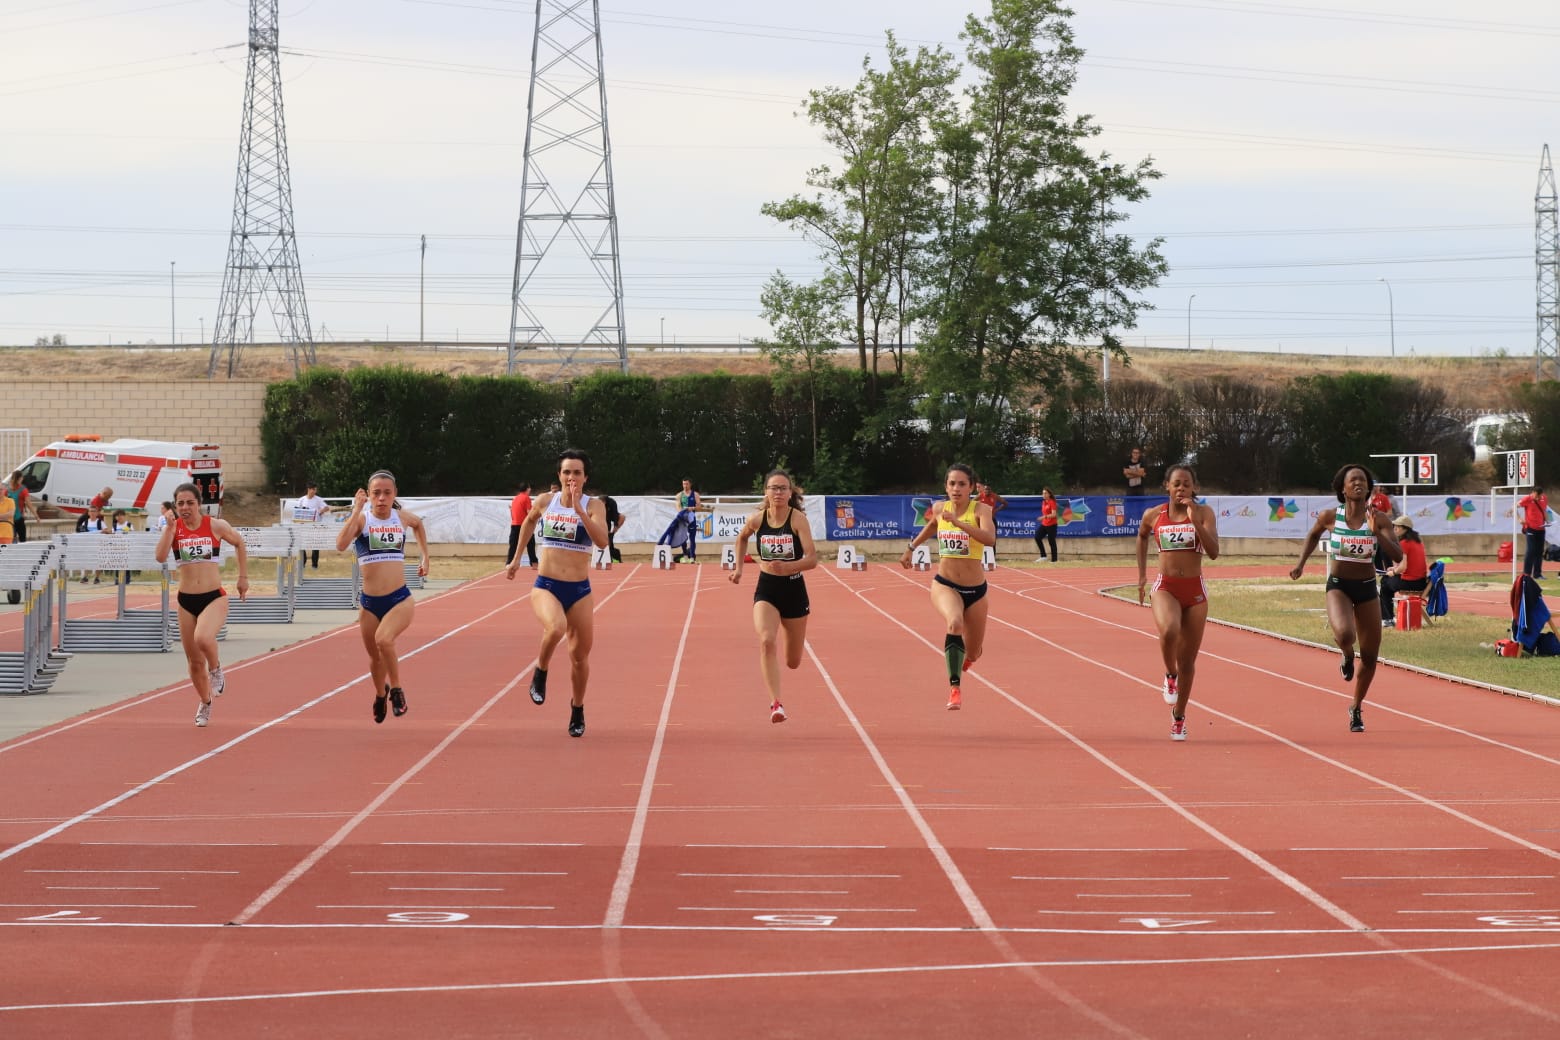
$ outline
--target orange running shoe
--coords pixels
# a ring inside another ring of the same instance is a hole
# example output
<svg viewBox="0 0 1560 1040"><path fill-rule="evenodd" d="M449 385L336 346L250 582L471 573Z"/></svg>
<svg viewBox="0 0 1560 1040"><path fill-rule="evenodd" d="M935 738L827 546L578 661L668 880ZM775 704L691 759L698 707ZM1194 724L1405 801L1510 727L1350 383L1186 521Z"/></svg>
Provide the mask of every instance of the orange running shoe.
<svg viewBox="0 0 1560 1040"><path fill-rule="evenodd" d="M955 686L950 688L950 693L947 705L947 710L953 711L960 710L962 702L960 687Z"/></svg>

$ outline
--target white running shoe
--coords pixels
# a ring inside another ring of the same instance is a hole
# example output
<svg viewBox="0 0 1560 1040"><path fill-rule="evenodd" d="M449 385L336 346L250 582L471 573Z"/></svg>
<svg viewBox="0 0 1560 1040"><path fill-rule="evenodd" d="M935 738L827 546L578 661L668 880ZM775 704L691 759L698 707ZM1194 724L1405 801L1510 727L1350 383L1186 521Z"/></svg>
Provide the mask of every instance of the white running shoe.
<svg viewBox="0 0 1560 1040"><path fill-rule="evenodd" d="M1178 698L1178 679L1174 676L1165 675L1162 685L1162 695L1166 704L1171 706L1175 705Z"/></svg>
<svg viewBox="0 0 1560 1040"><path fill-rule="evenodd" d="M211 689L212 696L221 696L225 689L225 676L222 668L219 665L216 669L209 672L209 678Z"/></svg>
<svg viewBox="0 0 1560 1040"><path fill-rule="evenodd" d="M1183 741L1187 739L1186 724L1184 717L1179 719L1172 718L1172 724L1170 733L1172 741Z"/></svg>
<svg viewBox="0 0 1560 1040"><path fill-rule="evenodd" d="M202 728L207 726L209 721L211 710L211 702L201 702L195 717L195 726Z"/></svg>

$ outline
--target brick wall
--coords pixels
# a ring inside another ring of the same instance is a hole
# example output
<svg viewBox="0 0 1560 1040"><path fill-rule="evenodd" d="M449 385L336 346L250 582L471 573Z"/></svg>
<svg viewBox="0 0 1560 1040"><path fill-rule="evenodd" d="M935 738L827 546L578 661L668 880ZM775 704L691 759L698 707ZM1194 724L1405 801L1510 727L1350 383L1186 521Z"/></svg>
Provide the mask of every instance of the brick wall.
<svg viewBox="0 0 1560 1040"><path fill-rule="evenodd" d="M105 441L125 437L221 444L226 485L236 489L259 489L264 482L259 433L266 383L262 381L210 381L204 379L145 382L105 380L19 381L9 384L2 428L30 428L32 451L74 433L100 434ZM4 459L0 466L18 464L23 459Z"/></svg>

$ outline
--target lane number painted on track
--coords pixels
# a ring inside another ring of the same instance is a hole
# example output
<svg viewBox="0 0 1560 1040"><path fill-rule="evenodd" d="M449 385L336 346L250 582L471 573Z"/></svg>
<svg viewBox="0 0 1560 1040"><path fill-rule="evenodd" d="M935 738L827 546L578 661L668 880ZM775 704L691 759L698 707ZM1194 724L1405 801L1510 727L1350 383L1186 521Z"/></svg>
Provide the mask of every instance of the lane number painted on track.
<svg viewBox="0 0 1560 1040"><path fill-rule="evenodd" d="M1476 919L1481 922L1503 927L1534 928L1560 928L1560 916L1535 914L1533 915L1514 915L1482 916Z"/></svg>
<svg viewBox="0 0 1560 1040"><path fill-rule="evenodd" d="M1120 923L1134 923L1142 925L1145 929L1156 930L1215 924L1210 920L1187 920L1156 918L1123 918Z"/></svg>
<svg viewBox="0 0 1560 1040"><path fill-rule="evenodd" d="M83 916L81 911L75 910L61 910L56 912L42 915L19 918L18 920L32 922L59 921L99 921L103 918Z"/></svg>
<svg viewBox="0 0 1560 1040"><path fill-rule="evenodd" d="M404 911L387 914L387 919L393 923L412 924L439 924L458 923L469 919L469 915L464 913L436 911Z"/></svg>
<svg viewBox="0 0 1560 1040"><path fill-rule="evenodd" d="M771 915L757 915L754 919L769 925L779 927L804 928L823 928L833 924L839 918L828 915L798 914L773 914Z"/></svg>

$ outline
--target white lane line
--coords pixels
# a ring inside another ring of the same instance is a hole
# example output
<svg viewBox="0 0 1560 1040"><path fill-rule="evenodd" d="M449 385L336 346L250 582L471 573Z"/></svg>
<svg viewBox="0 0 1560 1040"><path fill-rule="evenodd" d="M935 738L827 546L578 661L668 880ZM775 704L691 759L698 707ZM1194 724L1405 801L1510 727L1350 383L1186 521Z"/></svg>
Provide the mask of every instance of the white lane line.
<svg viewBox="0 0 1560 1040"><path fill-rule="evenodd" d="M1039 909L1034 913L1051 915L1118 916L1129 913L1135 917L1185 917L1191 914L1184 908L1156 912L1152 911L1131 911L1113 910ZM1262 911L1196 911L1196 916L1275 916L1279 911L1264 910ZM1309 933L1313 930L1304 930Z"/></svg>
<svg viewBox="0 0 1560 1040"><path fill-rule="evenodd" d="M232 924L243 926L332 851L376 811L482 718L517 686L533 668L536 662L534 658L521 671L421 758L398 777L332 835L262 893L233 919ZM433 645L512 606L517 599L421 647L415 653ZM637 568L603 599L598 607L610 602L632 579Z"/></svg>
<svg viewBox="0 0 1560 1040"><path fill-rule="evenodd" d="M1084 899L1088 898L1099 899L1147 899L1176 898L1187 899L1192 898L1191 894L1158 893L1138 893L1134 894L1122 893L1103 894L1099 893L1076 893L1075 898Z"/></svg>
<svg viewBox="0 0 1560 1040"><path fill-rule="evenodd" d="M33 909L38 908L61 909L195 909L195 905L169 904L114 904L92 903L0 903L0 908L16 908Z"/></svg>
<svg viewBox="0 0 1560 1040"><path fill-rule="evenodd" d="M1186 853L1190 848L1012 848L993 845L986 849L987 853Z"/></svg>
<svg viewBox="0 0 1560 1040"><path fill-rule="evenodd" d="M738 878L776 878L799 879L899 879L903 875L897 874L829 873L732 873L684 872L675 876L683 877Z"/></svg>
<svg viewBox="0 0 1560 1040"><path fill-rule="evenodd" d="M892 769L822 662L812 645L807 643L805 649L845 717L897 799L927 848L939 866L977 929L993 932L997 927L993 918Z"/></svg>
<svg viewBox="0 0 1560 1040"><path fill-rule="evenodd" d="M424 871L372 870L374 871L349 871L350 876L376 876L381 875L414 877L425 876L484 877L488 876L503 877L515 876L519 877L532 876L560 877L567 876L567 872L556 871Z"/></svg>
<svg viewBox="0 0 1560 1040"><path fill-rule="evenodd" d="M162 886L77 886L49 885L44 887L48 891L70 891L121 892L144 891L160 891Z"/></svg>
<svg viewBox="0 0 1560 1040"><path fill-rule="evenodd" d="M621 928L625 921L627 904L636 873L660 760L666 737L670 714L700 591L702 570L696 571L683 626L677 645L656 725L655 733L645 767L630 828L603 922L605 928Z"/></svg>
<svg viewBox="0 0 1560 1040"><path fill-rule="evenodd" d="M982 673L970 672L971 676L1024 713L1039 721L1059 736L1172 812L1346 927L1358 931L1369 931L1365 923L1253 850L1236 841L1147 781L1141 778L1062 726L998 686ZM989 620L1023 633L1087 664L1106 670L1132 682L1147 685L1142 679L1078 653L1067 647L1044 640L1029 630L992 615ZM934 652L941 649L894 616L871 602L863 599L866 604Z"/></svg>
<svg viewBox="0 0 1560 1040"><path fill-rule="evenodd" d="M771 905L767 906L681 906L676 909L683 911L786 913L916 913L920 911L915 908L898 908L851 906L839 907L799 907Z"/></svg>
<svg viewBox="0 0 1560 1040"><path fill-rule="evenodd" d="M1537 894L1533 892L1515 891L1485 891L1481 892L1423 892L1419 894L1423 897L1485 898L1492 897L1531 897Z"/></svg>
<svg viewBox="0 0 1560 1040"><path fill-rule="evenodd" d="M193 848L275 847L281 844L277 842L154 842L132 841L81 841L80 845L87 846L152 847Z"/></svg>
<svg viewBox="0 0 1560 1040"><path fill-rule="evenodd" d="M497 993L534 990L574 990L588 987L763 980L870 977L1018 971L1054 968L1189 967L1222 964L1257 964L1409 958L1430 955L1478 954L1500 952L1535 952L1560 948L1560 942L1431 947L1414 949L1386 948L1225 956L1033 960L917 965L896 965L787 971L707 973L653 976L614 976L494 983L449 984L395 987L372 987L104 1001L0 1005L1 1012L99 1009L160 1006L242 1004L438 993Z"/></svg>
<svg viewBox="0 0 1560 1040"><path fill-rule="evenodd" d="M849 890L786 889L735 889L733 894L767 894L790 895L812 894L849 895Z"/></svg>
<svg viewBox="0 0 1560 1040"><path fill-rule="evenodd" d="M570 848L583 847L583 843L553 842L465 842L400 841L396 842L379 842L380 846L421 846L444 847L527 847L550 848Z"/></svg>
<svg viewBox="0 0 1560 1040"><path fill-rule="evenodd" d="M1088 882L1181 882L1204 881L1225 881L1232 880L1227 876L1189 877L1172 876L1156 877L1151 876L1139 877L1109 876L1033 876L1013 875L1012 880Z"/></svg>
<svg viewBox="0 0 1560 1040"><path fill-rule="evenodd" d="M118 705L94 712L84 717L34 735L0 746L0 754L4 754L63 733L78 727L96 722L115 714L169 695L194 689L187 681L167 688L130 699ZM299 641L261 656L237 663L224 669L226 675L240 674L247 669L344 634L357 634L359 630L356 624L349 623L325 633ZM435 594L417 602L423 604L475 589L494 577L481 578Z"/></svg>
<svg viewBox="0 0 1560 1040"><path fill-rule="evenodd" d="M555 910L556 906L498 905L476 904L445 904L429 905L407 904L318 904L315 909L373 909L454 911L467 910L496 910L541 911Z"/></svg>
<svg viewBox="0 0 1560 1040"><path fill-rule="evenodd" d="M241 872L234 870L193 870L171 869L95 869L78 868L74 869L26 869L22 873L39 874L125 874L129 875L152 874L193 875L236 875Z"/></svg>
<svg viewBox="0 0 1560 1040"><path fill-rule="evenodd" d="M718 848L796 850L879 850L886 849L887 845L849 845L831 844L827 845L807 844L768 844L746 843L687 843L683 848Z"/></svg>
<svg viewBox="0 0 1560 1040"><path fill-rule="evenodd" d="M405 887L387 886L387 891L396 892L500 892L504 890L499 887L450 887L442 886L438 887L428 886Z"/></svg>
<svg viewBox="0 0 1560 1040"><path fill-rule="evenodd" d="M1510 880L1553 879L1556 875L1344 875L1342 880Z"/></svg>
<svg viewBox="0 0 1560 1040"><path fill-rule="evenodd" d="M1290 848L1290 852L1340 852L1344 853L1383 852L1393 853L1404 852L1480 851L1490 851L1489 847L1474 847L1460 846L1458 847L1302 847Z"/></svg>
<svg viewBox="0 0 1560 1040"><path fill-rule="evenodd" d="M1489 915L1512 914L1527 916L1542 914L1560 914L1560 909L1510 908L1477 909L1473 908L1445 909L1436 909L1417 908L1413 909L1399 909L1395 913L1408 915L1429 914ZM1554 925L1549 926L1552 930Z"/></svg>
<svg viewBox="0 0 1560 1040"><path fill-rule="evenodd" d="M325 702L370 677L368 673L364 673L343 684L233 738L225 743L169 769L155 777L93 808L0 852L0 862L8 859L86 821L93 819L168 780L210 760ZM433 647L509 608L515 600L448 632L401 655L404 661ZM156 843L124 842L108 844L151 845Z"/></svg>

